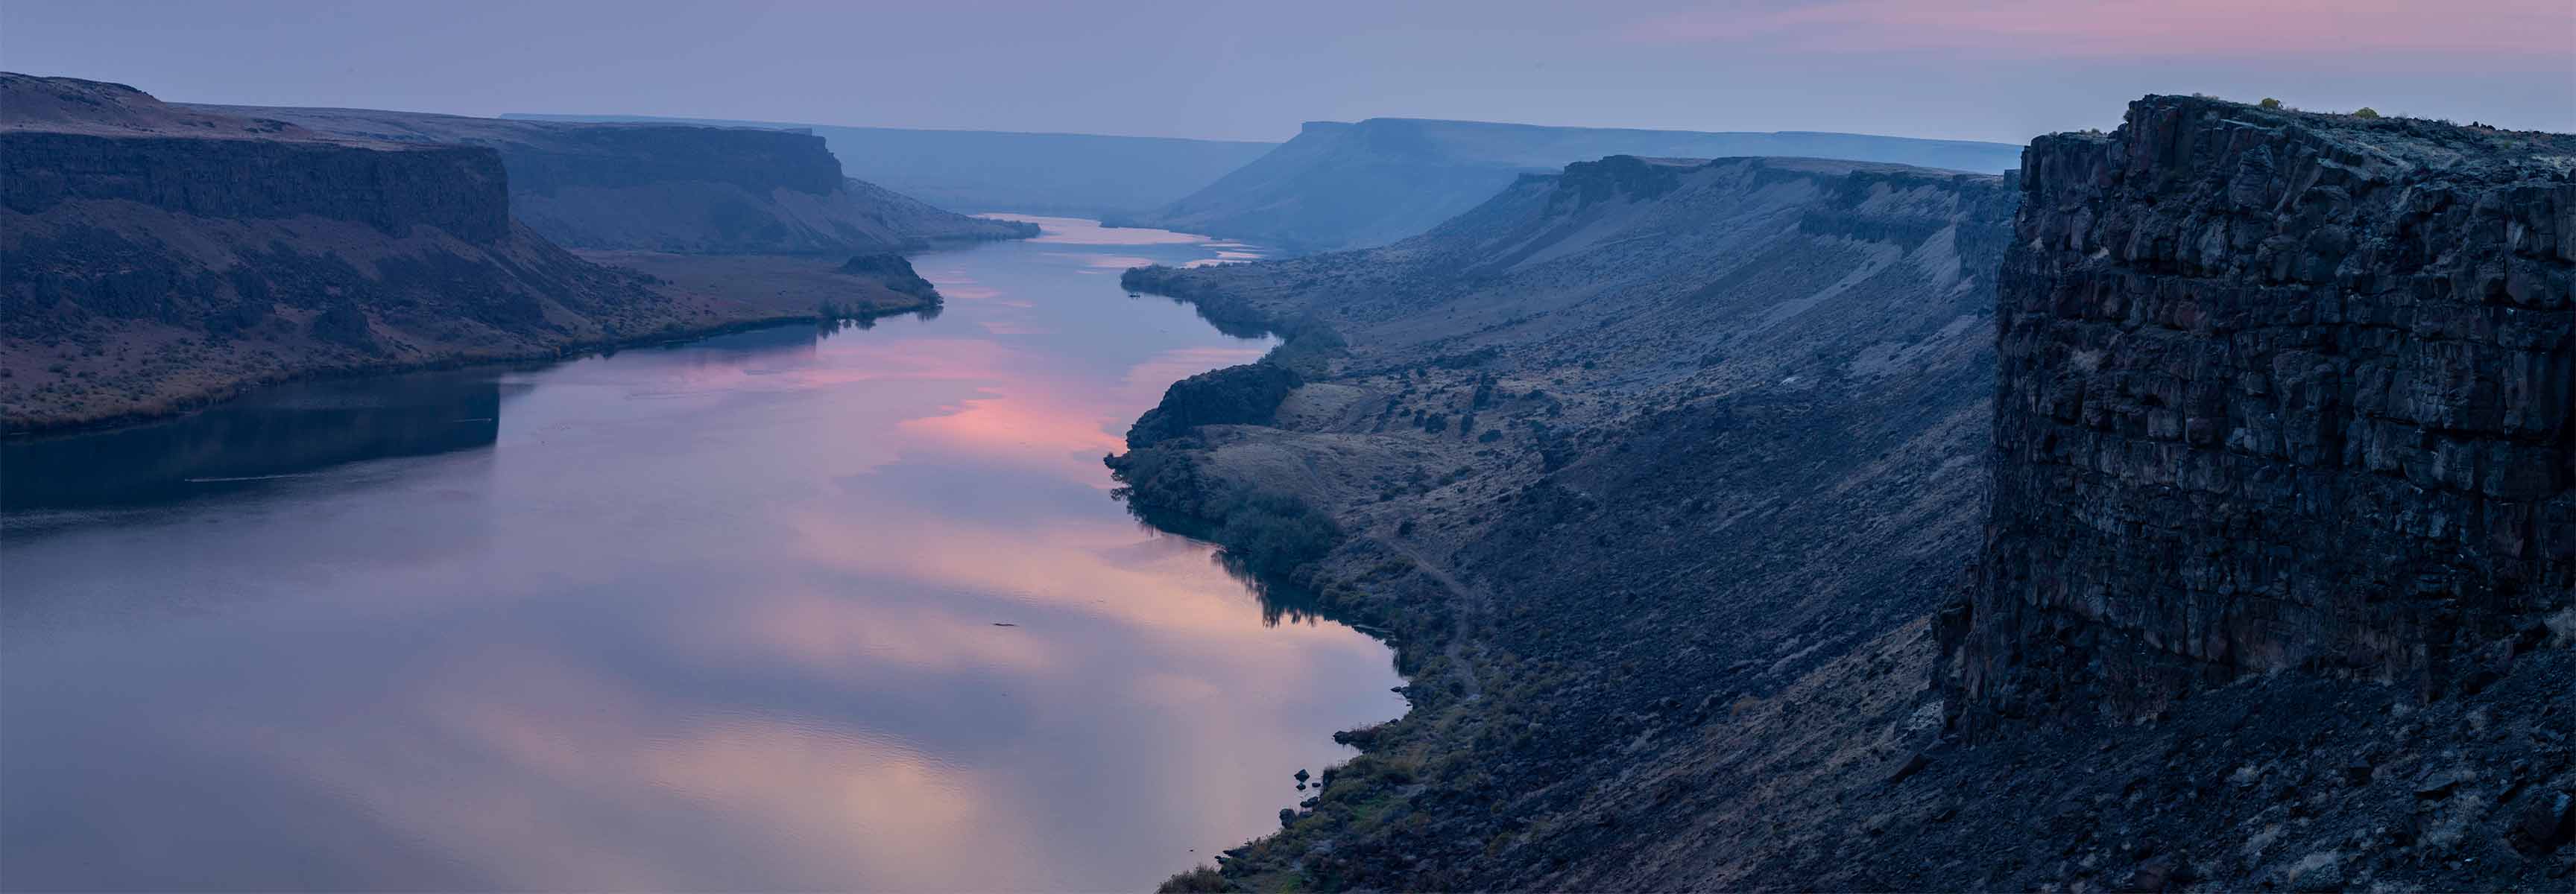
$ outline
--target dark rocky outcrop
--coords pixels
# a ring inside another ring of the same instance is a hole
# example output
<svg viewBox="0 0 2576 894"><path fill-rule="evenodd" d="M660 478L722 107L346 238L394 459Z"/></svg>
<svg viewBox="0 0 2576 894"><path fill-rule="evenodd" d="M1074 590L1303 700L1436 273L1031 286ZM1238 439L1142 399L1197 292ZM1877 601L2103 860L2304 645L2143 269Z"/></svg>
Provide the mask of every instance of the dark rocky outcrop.
<svg viewBox="0 0 2576 894"><path fill-rule="evenodd" d="M1300 382L1296 373L1276 364L1258 363L1228 367L1192 376L1171 385L1158 405L1144 414L1130 427L1125 439L1131 448L1147 447L1182 435L1199 426L1225 424L1266 424L1274 420L1279 405Z"/></svg>
<svg viewBox="0 0 2576 894"><path fill-rule="evenodd" d="M551 241L571 248L699 253L831 253L915 249L943 242L1035 236L1034 225L954 214L869 183L847 179L822 138L801 130L634 123L580 123L510 120L375 110L197 105L192 111L279 121L334 137L400 144L445 144L490 148L507 169L512 213Z"/></svg>
<svg viewBox="0 0 2576 894"><path fill-rule="evenodd" d="M908 259L899 254L887 252L853 256L838 269L840 273L870 277L892 291L938 301L939 296L933 284L919 275Z"/></svg>
<svg viewBox="0 0 2576 894"><path fill-rule="evenodd" d="M7 130L7 153L0 156L0 204L19 214L39 215L66 202L131 202L188 215L279 220L305 215L361 223L389 234L404 235L414 226L435 228L470 243L487 246L507 237L510 223L500 160L489 151L462 147L367 145L307 139L139 139L129 135Z"/></svg>
<svg viewBox="0 0 2576 894"><path fill-rule="evenodd" d="M2272 110L2198 97L2151 97L2134 104L2118 132L2042 137L2028 149L2017 238L2003 268L1992 518L1961 669L1970 724L2072 713L2133 720L2165 709L2179 696L2253 674L2292 669L2396 682L2427 697L2476 685L2513 638L2576 598L2576 210L2576 138Z"/></svg>

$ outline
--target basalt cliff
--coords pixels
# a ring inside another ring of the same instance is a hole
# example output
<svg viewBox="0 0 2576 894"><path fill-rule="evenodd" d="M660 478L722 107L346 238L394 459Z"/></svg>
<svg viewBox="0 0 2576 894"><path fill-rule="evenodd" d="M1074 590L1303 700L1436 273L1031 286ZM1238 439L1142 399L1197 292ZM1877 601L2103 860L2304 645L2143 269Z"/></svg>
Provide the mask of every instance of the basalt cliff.
<svg viewBox="0 0 2576 894"><path fill-rule="evenodd" d="M1964 669L1967 702L1982 720L2081 711L2121 720L2152 715L2185 693L2264 673L2295 670L2390 682L2429 697L2478 688L2495 677L2518 635L2537 637L2546 614L2569 608L2576 582L2576 308L2569 296L2576 255L2576 140L2395 120L2345 120L2179 98L2140 103L2117 134L2046 136L2027 152L2026 201L2003 272L1993 508Z"/></svg>
<svg viewBox="0 0 2576 894"><path fill-rule="evenodd" d="M1208 536L1314 608L1386 632L1411 680L1406 718L1337 737L1362 749L1268 837L1170 881L1170 889L1929 890L2562 890L2576 874L2576 496L2570 423L2576 138L2155 96L2134 103L2118 131L2043 137L2006 178L1774 158L1681 163L1615 157L1529 178L1427 234L1383 249L1197 270L1135 269L1128 286L1194 302L1215 321L1287 334L1268 374L1222 373L1177 386L1112 462L1145 517Z"/></svg>
<svg viewBox="0 0 2576 894"><path fill-rule="evenodd" d="M503 358L551 357L565 350L759 322L815 317L824 300L864 312L923 307L935 302L816 262L817 289L742 289L715 282L684 282L591 262L564 250L513 217L508 171L500 154L487 147L398 142L322 133L287 122L168 105L128 86L0 73L0 351L0 428L14 431L106 422L168 413L235 393L247 385L309 375Z"/></svg>
<svg viewBox="0 0 2576 894"><path fill-rule="evenodd" d="M283 121L323 134L383 142L484 146L497 151L508 174L513 212L532 229L558 244L572 248L690 253L841 254L916 249L941 243L1034 236L1034 225L959 215L865 181L848 179L823 138L803 130L644 123L586 123L496 119L379 110L219 106L193 106L214 113Z"/></svg>

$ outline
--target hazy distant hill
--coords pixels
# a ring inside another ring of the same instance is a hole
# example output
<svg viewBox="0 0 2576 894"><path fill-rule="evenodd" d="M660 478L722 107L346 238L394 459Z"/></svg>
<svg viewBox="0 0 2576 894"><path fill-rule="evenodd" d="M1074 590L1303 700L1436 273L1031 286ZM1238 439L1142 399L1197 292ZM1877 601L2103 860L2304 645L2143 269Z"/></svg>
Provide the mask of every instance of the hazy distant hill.
<svg viewBox="0 0 2576 894"><path fill-rule="evenodd" d="M1524 173L1551 173L1572 162L1614 155L1699 158L1790 156L1893 163L1983 173L1998 173L2018 165L2018 145L1816 132L1702 132L1556 127L1478 122L1378 118L1355 123L1310 122L1296 138L1192 195L1122 222L1262 241L1309 251L1383 244L1419 233L1488 199Z"/></svg>
<svg viewBox="0 0 2576 894"><path fill-rule="evenodd" d="M845 253L917 248L941 242L1034 236L1028 226L955 214L869 183L849 181L823 141L809 134L767 129L668 124L626 124L529 121L378 110L197 105L188 107L213 113L285 121L323 134L404 143L450 143L494 148L508 169L513 214L553 242L578 248L706 253Z"/></svg>
<svg viewBox="0 0 2576 894"><path fill-rule="evenodd" d="M1071 134L857 127L730 120L608 116L512 114L504 118L558 121L652 121L748 127L803 128L821 136L851 175L944 207L969 212L1004 211L1091 216L1138 213L1167 204L1213 182L1276 147L1275 143Z"/></svg>

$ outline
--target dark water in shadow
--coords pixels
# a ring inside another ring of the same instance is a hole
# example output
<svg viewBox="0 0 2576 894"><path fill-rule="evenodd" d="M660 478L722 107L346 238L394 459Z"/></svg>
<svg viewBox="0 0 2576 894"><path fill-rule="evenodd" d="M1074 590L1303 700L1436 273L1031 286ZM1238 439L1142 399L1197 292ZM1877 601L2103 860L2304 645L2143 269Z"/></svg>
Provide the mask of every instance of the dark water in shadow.
<svg viewBox="0 0 2576 894"><path fill-rule="evenodd" d="M1229 338L1160 298L1128 299L1115 276L1127 264L1211 259L1226 248L1175 235L1050 221L1050 237L916 258L949 299L944 314L831 331L793 326L541 367L491 368L292 386L164 424L0 448L0 871L5 888L1135 890L1271 827L1296 797L1288 774L1345 757L1327 734L1401 712L1384 647L1349 629L1258 598L1196 542L1143 530L1113 500L1099 458L1170 380L1259 355L1266 343Z"/></svg>
<svg viewBox="0 0 2576 894"><path fill-rule="evenodd" d="M357 382L340 381L282 386L188 417L96 434L0 442L0 510L75 509L147 504L256 487L253 483L339 464L373 459L428 455L491 446L498 434L499 390L491 373L476 371L427 374Z"/></svg>

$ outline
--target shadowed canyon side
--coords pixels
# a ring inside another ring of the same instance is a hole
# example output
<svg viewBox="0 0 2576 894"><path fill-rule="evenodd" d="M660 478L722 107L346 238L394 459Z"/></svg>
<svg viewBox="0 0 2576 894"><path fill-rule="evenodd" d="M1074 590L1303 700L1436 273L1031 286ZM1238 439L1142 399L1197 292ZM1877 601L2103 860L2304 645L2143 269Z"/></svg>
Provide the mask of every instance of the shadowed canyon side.
<svg viewBox="0 0 2576 894"><path fill-rule="evenodd" d="M571 248L696 253L808 254L914 249L949 242L1035 236L1033 224L962 216L865 181L849 180L821 137L798 131L674 124L545 122L371 110L217 106L193 106L204 111L289 122L317 132L370 140L488 146L498 151L510 177L513 213L543 236Z"/></svg>
<svg viewBox="0 0 2576 894"><path fill-rule="evenodd" d="M2147 97L2117 133L2043 137L2013 181L1773 158L1692 164L1613 158L1531 178L1421 237L1376 250L1200 270L1130 270L1129 287L1185 298L1214 319L1281 329L1280 375L1177 387L1113 462L1140 512L1197 526L1248 559L1287 557L1289 578L1389 633L1411 682L1405 719L1339 736L1365 750L1277 833L1172 880L1169 889L1954 890L2549 889L2576 874L2576 592L2570 458L2570 136L2278 111L2200 98Z"/></svg>
<svg viewBox="0 0 2576 894"><path fill-rule="evenodd" d="M838 258L812 261L813 271L764 271L780 287L751 289L739 283L666 278L594 264L551 243L514 218L503 159L490 148L334 136L281 121L171 106L121 84L0 74L0 195L0 344L0 427L18 431L160 415L232 394L247 385L321 373L558 354L565 350L751 323L815 317L825 301L852 314L929 307L936 299L896 292L870 276L833 274Z"/></svg>
<svg viewBox="0 0 2576 894"><path fill-rule="evenodd" d="M2429 697L2483 688L2510 664L2517 639L2538 641L2544 616L2576 603L2576 306L2569 289L2576 272L2576 138L2269 110L2202 98L2154 97L2135 104L2117 134L2045 136L2030 148L2026 200L2004 274L1993 519L1964 667L1967 704L1983 719L2091 712L2118 720L2155 714L2184 694L2260 673L2294 669L2392 682Z"/></svg>
<svg viewBox="0 0 2576 894"><path fill-rule="evenodd" d="M1988 427L1992 288L2014 196L2003 178L1881 164L1774 158L1687 162L1615 157L1521 178L1493 199L1421 236L1381 249L1203 269L1129 271L1130 286L1187 298L1217 321L1265 322L1290 336L1267 363L1292 369L1284 395L1260 376L1177 385L1114 461L1134 506L1153 519L1185 518L1256 565L1292 565L1287 577L1395 639L1415 708L1403 721L1343 736L1369 753L1326 774L1323 793L1279 835L1227 855L1223 876L1254 887L1448 889L1600 887L1571 873L1620 865L1648 838L1637 808L1682 804L1678 782L1638 796L1635 780L1711 752L1702 738L1832 662L1934 610L1974 549L1982 480L1972 473ZM1205 404L1228 397L1268 404L1223 410Z"/></svg>
<svg viewBox="0 0 2576 894"><path fill-rule="evenodd" d="M1902 164L1993 174L2012 167L2018 147L2007 144L1813 132L1727 133L1539 126L1482 122L1378 118L1355 123L1308 122L1296 138L1189 195L1153 211L1123 219L1141 225L1249 239L1304 250L1328 250L1381 245L1412 236L1479 204L1522 174L1552 172L1566 164L1613 155L1688 158L1739 156L1813 157Z"/></svg>

